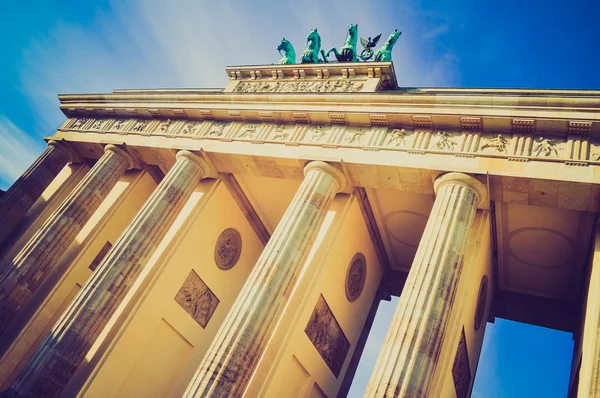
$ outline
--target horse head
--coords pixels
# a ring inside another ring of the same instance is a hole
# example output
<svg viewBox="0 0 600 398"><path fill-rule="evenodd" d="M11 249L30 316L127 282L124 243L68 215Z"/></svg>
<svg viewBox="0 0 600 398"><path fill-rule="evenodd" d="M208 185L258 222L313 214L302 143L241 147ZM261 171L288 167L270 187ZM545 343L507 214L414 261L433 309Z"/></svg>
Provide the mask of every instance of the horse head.
<svg viewBox="0 0 600 398"><path fill-rule="evenodd" d="M351 24L348 28L348 33L346 43L346 45L356 45L358 37L358 25L356 24Z"/></svg>
<svg viewBox="0 0 600 398"><path fill-rule="evenodd" d="M288 52L291 44L289 41L284 38L282 38L281 43L278 45L277 50L280 54L281 55L282 55L281 52L283 51Z"/></svg>
<svg viewBox="0 0 600 398"><path fill-rule="evenodd" d="M390 36L387 41L390 46L393 46L398 39L402 33L403 32L399 32L398 29L395 29L393 33Z"/></svg>
<svg viewBox="0 0 600 398"><path fill-rule="evenodd" d="M310 31L307 37L307 42L308 46L317 50L317 51L320 50L321 46L321 39L319 34L316 28Z"/></svg>

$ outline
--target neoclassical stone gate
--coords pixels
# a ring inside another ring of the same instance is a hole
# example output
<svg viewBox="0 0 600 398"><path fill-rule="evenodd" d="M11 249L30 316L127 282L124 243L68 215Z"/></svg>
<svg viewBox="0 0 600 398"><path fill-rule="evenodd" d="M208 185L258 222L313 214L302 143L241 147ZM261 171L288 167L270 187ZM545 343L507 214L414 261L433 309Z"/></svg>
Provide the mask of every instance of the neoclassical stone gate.
<svg viewBox="0 0 600 398"><path fill-rule="evenodd" d="M598 306L595 221L600 190L600 92L561 90L399 89L391 62L344 64L280 65L226 68L230 81L225 90L120 90L104 95L60 95L61 107L68 119L48 140L49 148L0 200L1 279L0 286L0 383L5 393L17 396L303 396L344 396L348 391L379 301L396 294L400 299L365 395L375 397L469 397L487 321L500 317L573 332L576 340L570 391L573 396L590 396L596 392Z"/></svg>

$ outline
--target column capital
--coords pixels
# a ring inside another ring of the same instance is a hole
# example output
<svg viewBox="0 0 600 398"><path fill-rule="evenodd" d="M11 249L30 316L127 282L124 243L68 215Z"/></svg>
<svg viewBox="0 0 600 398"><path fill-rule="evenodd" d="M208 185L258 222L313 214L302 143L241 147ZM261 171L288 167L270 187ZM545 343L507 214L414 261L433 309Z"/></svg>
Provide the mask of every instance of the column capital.
<svg viewBox="0 0 600 398"><path fill-rule="evenodd" d="M53 148L65 156L68 162L74 163L78 163L82 161L82 159L80 155L69 147L64 141L60 140L59 141L51 139L47 142L48 146Z"/></svg>
<svg viewBox="0 0 600 398"><path fill-rule="evenodd" d="M434 183L434 190L437 195L439 190L443 185L450 184L456 184L465 186L473 191L476 195L478 199L478 207L482 206L488 198L487 190L484 184L472 176L466 174L455 172L450 172L437 177Z"/></svg>
<svg viewBox="0 0 600 398"><path fill-rule="evenodd" d="M347 179L343 172L333 165L322 161L311 161L305 165L304 170L304 174L307 175L309 171L317 170L327 174L332 177L336 181L338 185L337 192L341 192L345 190L348 184Z"/></svg>
<svg viewBox="0 0 600 398"><path fill-rule="evenodd" d="M127 164L127 169L140 168L140 166L134 157L125 149L121 147L117 146L113 144L109 144L104 147L104 152L112 152L124 159Z"/></svg>
<svg viewBox="0 0 600 398"><path fill-rule="evenodd" d="M217 176L209 165L202 157L187 150L179 150L176 155L176 160L183 157L188 159L195 163L201 170L202 175L201 179L209 177Z"/></svg>

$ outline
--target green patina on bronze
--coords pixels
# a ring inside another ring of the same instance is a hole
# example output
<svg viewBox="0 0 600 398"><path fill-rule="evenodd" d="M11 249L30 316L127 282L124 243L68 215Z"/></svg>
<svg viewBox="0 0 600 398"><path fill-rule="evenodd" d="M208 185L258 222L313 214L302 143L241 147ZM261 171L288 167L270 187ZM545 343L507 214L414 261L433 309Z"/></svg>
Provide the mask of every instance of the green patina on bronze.
<svg viewBox="0 0 600 398"><path fill-rule="evenodd" d="M338 62L357 62L358 60L356 52L356 48L358 37L358 24L351 24L348 28L347 38L345 44L339 50L334 47L327 52L327 59L332 51L333 52Z"/></svg>
<svg viewBox="0 0 600 398"><path fill-rule="evenodd" d="M302 52L301 57L301 63L306 64L327 62L324 52L321 48L321 39L316 28L310 31L307 37L307 45L306 49ZM323 58L319 59L319 53Z"/></svg>
<svg viewBox="0 0 600 398"><path fill-rule="evenodd" d="M283 38L277 49L282 57L278 64L296 64L296 54L294 49L292 45L289 41ZM283 52L285 54L282 54L282 50Z"/></svg>
<svg viewBox="0 0 600 398"><path fill-rule="evenodd" d="M358 57L356 47L358 39L358 24L351 24L348 28L347 38L345 44L338 49L334 47L327 52L321 49L321 38L316 28L311 30L307 36L306 43L306 47L301 54L300 63L305 64L329 62L329 55L333 52L338 62L349 62L368 61L374 57L374 61L379 62L391 61L392 57L391 52L396 42L402 33L396 29L389 37L380 49L373 53L373 49L377 44L381 36L381 33L372 40L370 36L367 40L361 38L361 42L364 48ZM294 48L289 41L283 38L277 48L278 51L282 57L278 64L296 64L296 56Z"/></svg>
<svg viewBox="0 0 600 398"><path fill-rule="evenodd" d="M375 52L375 62L384 62L392 60L392 56L391 52L396 42L400 36L402 32L400 32L396 29L389 37L380 49Z"/></svg>

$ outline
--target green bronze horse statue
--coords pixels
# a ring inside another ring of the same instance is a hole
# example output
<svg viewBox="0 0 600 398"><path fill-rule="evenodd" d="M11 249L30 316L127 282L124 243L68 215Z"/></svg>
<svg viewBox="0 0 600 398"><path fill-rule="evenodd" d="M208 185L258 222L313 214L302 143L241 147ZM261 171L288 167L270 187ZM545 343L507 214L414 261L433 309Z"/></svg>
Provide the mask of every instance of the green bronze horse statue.
<svg viewBox="0 0 600 398"><path fill-rule="evenodd" d="M374 61L379 62L386 62L392 60L392 56L391 52L396 42L402 33L396 29L389 37L380 49L375 52Z"/></svg>
<svg viewBox="0 0 600 398"><path fill-rule="evenodd" d="M339 49L333 48L327 52L326 57L327 59L332 51L333 52L338 62L357 62L357 52L356 48L358 39L358 24L351 24L348 28L348 32L346 40L345 45Z"/></svg>
<svg viewBox="0 0 600 398"><path fill-rule="evenodd" d="M319 63L326 62L324 58L324 52L321 48L321 39L316 28L310 31L307 37L307 46L305 50L301 54L301 63ZM319 59L319 54L322 54L323 59Z"/></svg>
<svg viewBox="0 0 600 398"><path fill-rule="evenodd" d="M279 62L279 64L296 64L296 54L294 49L292 45L289 41L284 38L282 38L281 42L277 48L277 50L282 57Z"/></svg>

